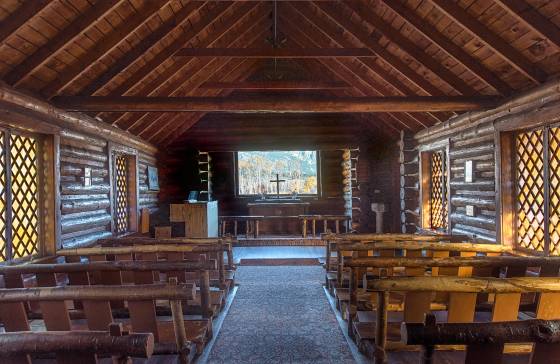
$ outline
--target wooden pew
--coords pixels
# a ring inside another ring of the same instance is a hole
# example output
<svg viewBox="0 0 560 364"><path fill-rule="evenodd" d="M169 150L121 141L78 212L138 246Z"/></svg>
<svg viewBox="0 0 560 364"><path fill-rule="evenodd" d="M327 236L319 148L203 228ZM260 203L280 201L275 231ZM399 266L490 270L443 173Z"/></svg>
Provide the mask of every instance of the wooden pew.
<svg viewBox="0 0 560 364"><path fill-rule="evenodd" d="M141 285L131 286L78 286L0 289L0 319L6 332L31 331L25 308L26 302L38 302L46 331L104 330L115 320L109 303L116 300L126 302L130 317L123 325L126 331L152 333L155 341L154 354L178 354L182 363L191 362L196 353L192 342L199 339L191 332L186 331L181 302L193 298L195 287L191 284L178 285L176 279L171 279L170 284ZM74 322L70 319L69 308L71 301L79 300L83 303L86 322ZM155 311L155 300L165 300L170 302L171 312L171 321L158 320ZM57 355L57 359L71 361L70 353L62 352Z"/></svg>
<svg viewBox="0 0 560 364"><path fill-rule="evenodd" d="M144 284L162 283L160 273L185 272L198 272L198 286L200 290L200 302L196 312L192 312L192 309L184 304L184 312L200 314L204 319L210 319L218 312L211 306L210 295L210 286L208 270L215 269L215 261L185 262L143 261L97 261L95 262L71 263L63 263L57 264L49 263L8 266L0 266L0 274L7 283L7 288L13 288L24 287L24 280L32 276L44 286L57 286L66 281L68 285L79 285L112 284L121 285L125 283ZM133 274L133 282L124 282L122 278L123 272L129 272ZM207 329L211 331L211 321L208 321ZM109 277L104 277L105 273Z"/></svg>
<svg viewBox="0 0 560 364"><path fill-rule="evenodd" d="M515 321L524 316L520 309L521 295L525 293L535 293L539 296L535 319L560 319L560 278L554 277L481 278L471 278L438 276L440 277L407 277L373 280L367 284L377 295L374 354L377 363L387 363L386 350L399 350L406 349L400 342L400 336L397 342L389 342L388 335L391 331L392 324L388 322L388 301L390 292L403 292L405 296L411 294L415 297L441 292L449 293L449 305L447 312L446 322L465 323L474 322L477 294L494 294L492 309L489 321ZM430 312L424 300L405 300L404 315L406 323L420 323L424 321L424 315ZM478 356L479 362L497 362L494 358L501 355L504 349L503 346L494 348L493 354L486 352L484 356ZM549 358L556 357L560 354L557 346L546 348Z"/></svg>
<svg viewBox="0 0 560 364"><path fill-rule="evenodd" d="M323 233L328 233L328 222L330 221L334 222L334 230L336 234L340 234L341 223L346 233L350 232L350 224L352 217L345 215L300 215L299 218L302 224L302 232L303 238L306 238L308 234L308 222L311 222L311 236L316 238L317 234L317 222L323 222Z"/></svg>
<svg viewBox="0 0 560 364"><path fill-rule="evenodd" d="M487 323L436 323L436 317L432 314L427 314L424 323L413 323L403 324L401 331L401 339L404 345L422 345L422 362L426 364L433 363L435 350L437 345L467 345L464 364L475 364L480 363L480 358L486 358L487 363L493 360L500 363L505 356L502 349L506 343L534 343L529 354L529 364L539 364L550 363L552 350L559 351L560 345L560 320L549 320L533 319L521 321L510 321Z"/></svg>
<svg viewBox="0 0 560 364"><path fill-rule="evenodd" d="M130 357L150 359L154 350L154 336L150 333L133 333L123 332L121 324L110 324L107 331L65 331L33 332L29 331L0 333L0 361L5 364L31 364L34 357L54 354L59 356L58 364L73 363L98 363L98 357L105 356L113 356L113 363L130 363Z"/></svg>
<svg viewBox="0 0 560 364"><path fill-rule="evenodd" d="M363 276L363 292L371 287L371 282L391 275L410 276L442 275L463 277L478 276L490 277L499 275L501 270L504 277L510 276L510 271L517 273L521 271L526 272L529 267L534 268L541 272L556 272L556 277L560 269L560 257L551 257L475 256L473 257L446 257L434 258L426 257L414 258L398 257L392 258L376 257L354 258L344 258L345 264L350 270L350 286L349 290L350 298L348 309L348 329L351 336L357 335L358 340L369 337L371 331L367 322L355 322L354 315L359 313L358 297L360 290L358 290L360 275L365 269L376 270L374 274L367 274ZM433 309L443 305L440 309L444 310L450 305L449 298L444 295L435 296L419 294L418 297L407 297L413 300L419 305L422 301L424 306ZM390 311L402 310L401 306L407 304L404 299L395 304L395 297L392 297ZM397 273L398 268L404 268Z"/></svg>
<svg viewBox="0 0 560 364"><path fill-rule="evenodd" d="M448 257L453 254L463 256L473 256L477 254L497 255L512 251L499 245L445 242L423 242L401 241L359 242L350 242L342 241L337 243L334 247L337 252L338 260L335 281L329 276L330 284L329 288L331 292L337 299L337 301L348 302L350 298L347 284L341 284L334 286L334 282L344 282L349 276L349 269L345 268L343 256L347 252L351 252L353 256L362 257L377 255L381 257L394 257L400 255L413 258L425 255L433 257ZM339 304L339 307L343 310L343 305Z"/></svg>
<svg viewBox="0 0 560 364"><path fill-rule="evenodd" d="M469 237L461 235L430 235L408 234L384 234L370 233L358 234L352 233L338 234L329 233L321 235L321 239L325 241L326 255L326 261L325 265L326 271L326 284L332 293L333 288L340 285L345 286L344 282L340 280L341 276L336 272L341 263L342 257L345 253L351 254L351 251L340 251L336 248L337 244L344 243L351 243L360 244L388 242L388 243L395 242L435 242L458 243L471 242ZM337 252L337 256L333 258L333 252Z"/></svg>

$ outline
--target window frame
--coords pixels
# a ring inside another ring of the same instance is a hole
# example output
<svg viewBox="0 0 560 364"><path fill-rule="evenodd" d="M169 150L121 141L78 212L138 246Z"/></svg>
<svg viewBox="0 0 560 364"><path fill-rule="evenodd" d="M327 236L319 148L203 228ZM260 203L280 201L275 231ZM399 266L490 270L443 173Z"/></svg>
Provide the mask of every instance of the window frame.
<svg viewBox="0 0 560 364"><path fill-rule="evenodd" d="M235 196L238 198L249 199L259 197L259 194L241 194L239 191L239 177L238 154L240 152L267 152L278 151L276 150L241 150L233 152L234 156L234 182ZM314 199L318 199L322 197L322 163L321 154L319 150L310 150L316 153L317 184L317 194L298 194L298 198ZM289 194L280 194L281 197L287 197L292 196ZM293 150L277 150L283 152L289 152Z"/></svg>
<svg viewBox="0 0 560 364"><path fill-rule="evenodd" d="M5 255L6 259L0 265L19 263L29 261L45 255L48 250L45 243L46 234L49 233L48 229L59 221L55 215L51 220L51 222L48 226L45 217L45 210L48 206L52 205L53 201L46 201L45 197L51 193L48 189L52 188L54 181L49 181L47 186L46 163L44 160L46 151L45 145L49 139L49 135L29 131L11 127L0 126L0 130L3 134L4 143L5 179L5 200L6 210L5 214L6 218L5 222L6 228L5 239L6 237ZM16 258L13 257L12 243L13 237L13 220L12 175L11 170L12 166L11 147L11 135L18 135L23 137L35 139L37 144L36 166L37 170L37 206L36 210L37 218L37 234L36 253ZM50 232L54 234L54 239L55 245L59 235L54 232Z"/></svg>
<svg viewBox="0 0 560 364"><path fill-rule="evenodd" d="M139 178L138 174L139 168L138 150L109 142L108 148L109 160L110 201L111 221L111 232L113 235L124 236L137 232L139 227L139 218L140 214L139 207ZM117 233L115 224L116 216L116 191L115 168L115 155L120 155L125 156L127 160L128 178L128 231L121 233Z"/></svg>
<svg viewBox="0 0 560 364"><path fill-rule="evenodd" d="M497 207L496 211L497 237L502 244L523 253L540 256L550 256L550 153L549 143L550 135L550 129L560 127L560 122L554 121L533 123L525 127L517 125L507 126L501 123L495 125L496 157L496 175L499 182L497 189ZM544 219L544 229L545 233L542 251L519 246L517 223L518 219L517 202L517 187L518 183L516 173L517 164L516 145L516 138L519 133L530 132L538 130L543 130L543 147L544 203L543 207Z"/></svg>
<svg viewBox="0 0 560 364"><path fill-rule="evenodd" d="M420 146L418 150L419 177L419 205L420 209L419 222L421 231L451 234L451 206L450 199L451 195L450 182L450 158L449 154L450 148L449 138L429 144ZM431 205L429 202L430 196L430 192L426 193L426 190L430 191L431 179L431 171L430 167L431 159L431 155L436 152L444 152L444 156L446 179L445 186L447 228L433 229L431 226Z"/></svg>

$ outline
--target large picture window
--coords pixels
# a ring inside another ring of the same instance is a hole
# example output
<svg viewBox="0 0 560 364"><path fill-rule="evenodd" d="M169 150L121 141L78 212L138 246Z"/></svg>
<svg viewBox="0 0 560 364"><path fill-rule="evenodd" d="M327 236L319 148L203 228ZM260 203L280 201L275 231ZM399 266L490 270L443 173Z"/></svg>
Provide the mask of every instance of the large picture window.
<svg viewBox="0 0 560 364"><path fill-rule="evenodd" d="M0 131L0 262L30 256L38 253L40 236L39 227L39 194L38 139L32 135L24 135Z"/></svg>
<svg viewBox="0 0 560 364"><path fill-rule="evenodd" d="M237 153L237 187L239 195L277 195L291 195L295 193L299 195L317 195L319 190L318 165L317 151L247 151Z"/></svg>

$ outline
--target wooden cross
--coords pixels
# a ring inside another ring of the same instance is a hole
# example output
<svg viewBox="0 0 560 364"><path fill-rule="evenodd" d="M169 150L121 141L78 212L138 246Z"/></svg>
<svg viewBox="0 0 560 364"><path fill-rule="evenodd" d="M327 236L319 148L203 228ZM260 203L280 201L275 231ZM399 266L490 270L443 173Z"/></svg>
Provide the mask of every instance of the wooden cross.
<svg viewBox="0 0 560 364"><path fill-rule="evenodd" d="M277 197L279 200L280 196L280 182L286 182L286 180L280 180L279 178L279 174L276 174L276 179L274 180L270 180L270 182L275 182L277 186Z"/></svg>

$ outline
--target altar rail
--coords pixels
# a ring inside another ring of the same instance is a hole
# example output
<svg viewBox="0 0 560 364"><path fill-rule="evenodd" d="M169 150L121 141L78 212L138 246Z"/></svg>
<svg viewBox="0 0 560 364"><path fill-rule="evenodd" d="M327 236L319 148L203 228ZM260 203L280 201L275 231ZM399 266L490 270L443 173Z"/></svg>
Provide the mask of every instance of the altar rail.
<svg viewBox="0 0 560 364"><path fill-rule="evenodd" d="M317 233L316 228L317 222L323 222L323 234L328 232L328 221L334 221L335 234L340 234L341 222L346 234L350 232L351 217L344 215L300 215L299 218L302 223L302 232L303 238L307 238L308 228L308 221L312 222L311 223L311 231L312 237L316 237Z"/></svg>
<svg viewBox="0 0 560 364"><path fill-rule="evenodd" d="M232 232L234 237L238 237L238 231L239 223L245 223L245 234L248 239L251 235L252 236L257 239L259 235L259 221L265 218L265 216L252 215L238 216L219 216L220 232L220 236L226 236L228 233L228 225L233 224L233 230Z"/></svg>

